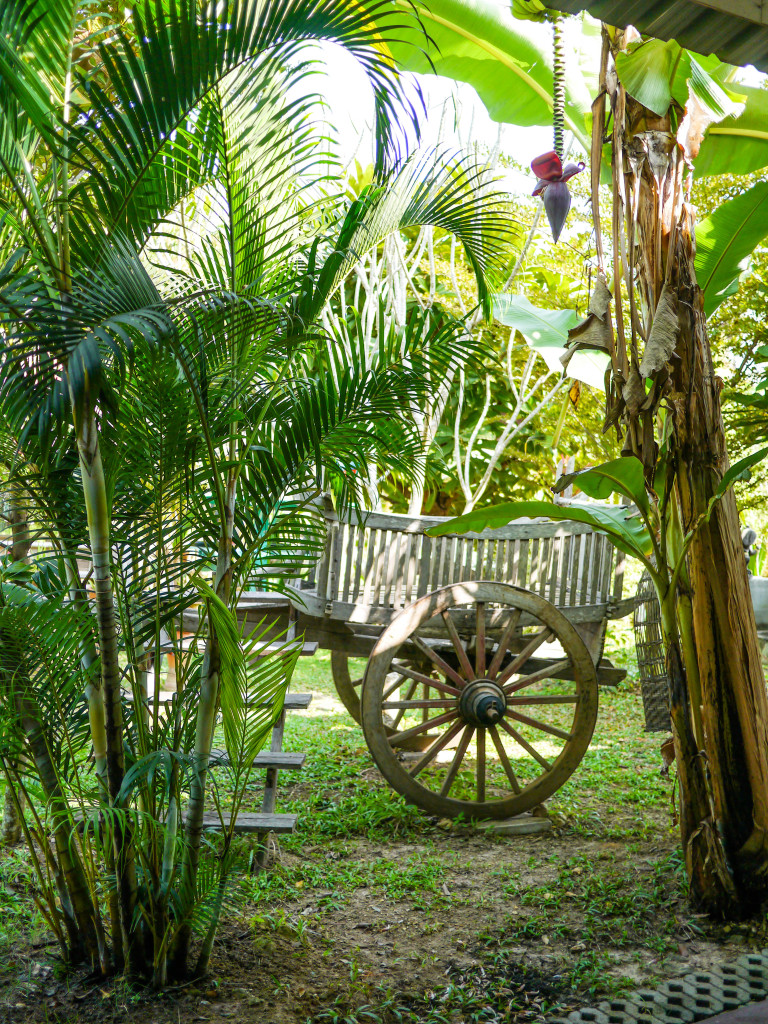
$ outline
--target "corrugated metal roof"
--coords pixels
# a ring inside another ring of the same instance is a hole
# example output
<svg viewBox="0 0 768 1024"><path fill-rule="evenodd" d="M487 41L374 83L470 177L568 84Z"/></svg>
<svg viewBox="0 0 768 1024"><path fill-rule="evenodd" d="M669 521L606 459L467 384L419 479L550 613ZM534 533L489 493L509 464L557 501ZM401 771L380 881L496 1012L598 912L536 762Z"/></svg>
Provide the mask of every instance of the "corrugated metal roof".
<svg viewBox="0 0 768 1024"><path fill-rule="evenodd" d="M541 0L548 8L575 14L585 9L596 18L609 24L624 27L631 24L644 33L664 40L675 39L686 48L704 54L714 53L724 61L737 65L751 64L768 73L768 4L760 0L713 0L712 5L697 3L692 0L657 0L653 3L636 0Z"/></svg>

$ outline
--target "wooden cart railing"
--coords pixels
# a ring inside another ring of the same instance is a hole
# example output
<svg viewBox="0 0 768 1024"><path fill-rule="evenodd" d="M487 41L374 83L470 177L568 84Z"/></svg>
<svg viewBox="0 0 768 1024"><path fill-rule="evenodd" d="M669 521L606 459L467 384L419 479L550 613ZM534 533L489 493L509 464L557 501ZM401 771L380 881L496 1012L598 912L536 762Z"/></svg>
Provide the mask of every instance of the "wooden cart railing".
<svg viewBox="0 0 768 1024"><path fill-rule="evenodd" d="M378 513L340 518L331 508L325 508L328 540L311 588L296 592L297 605L309 616L371 626L386 626L397 612L428 593L454 583L482 580L508 583L528 589L559 608L572 622L597 623L628 613L632 599L622 600L624 558L602 534L594 533L588 525L542 521L523 521L496 530L431 538L424 531L445 521L441 518Z"/></svg>

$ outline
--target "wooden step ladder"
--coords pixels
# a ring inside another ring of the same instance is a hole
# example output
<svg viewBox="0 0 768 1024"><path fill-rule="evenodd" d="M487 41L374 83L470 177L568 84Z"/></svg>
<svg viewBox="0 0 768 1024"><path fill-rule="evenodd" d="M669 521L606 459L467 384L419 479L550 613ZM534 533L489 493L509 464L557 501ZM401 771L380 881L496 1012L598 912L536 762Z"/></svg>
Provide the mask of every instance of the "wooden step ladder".
<svg viewBox="0 0 768 1024"><path fill-rule="evenodd" d="M280 770L301 770L306 757L304 753L282 751L286 713L296 710L307 710L312 700L312 694L287 692L280 715L273 726L269 750L258 754L253 766L266 769L264 793L260 812L238 812L233 831L240 833L256 833L258 848L253 862L256 869L265 869L268 856L268 838L270 834L290 834L295 830L298 814L275 813L278 779ZM289 625L286 638L288 644L300 645L299 657L312 657L318 648L318 642L305 642L296 639L296 612L289 607ZM216 830L228 826L231 821L231 815L212 812L204 815L204 826ZM238 603L238 610L250 611L248 600ZM218 759L218 764L227 763L226 752L212 751L212 755L223 755L224 761ZM278 648L284 645L274 644Z"/></svg>
<svg viewBox="0 0 768 1024"><path fill-rule="evenodd" d="M238 812L234 826L236 833L256 834L259 846L255 861L256 867L263 868L266 864L268 849L267 841L270 833L289 834L295 830L298 814L275 813L278 777L280 770L298 771L304 766L306 753L282 751L286 712L307 709L312 701L312 694L287 692L280 715L273 726L269 750L260 752L254 761L254 768L266 770L264 793L260 812ZM257 657L262 657L280 651L291 653L298 647L299 657L312 657L318 648L318 642L306 642L296 638L296 614L286 599L251 595L238 603L238 611L248 612L254 609L262 612L284 606L290 620L286 637L262 648ZM203 818L203 827L216 832L231 826L231 812L205 811ZM175 667L172 644L168 643L161 647L161 654L168 658L167 688L175 682ZM226 750L212 749L210 763L213 767L230 765ZM188 650L194 637L184 636L177 641L181 650ZM169 689L161 695L160 704L171 704L175 694Z"/></svg>

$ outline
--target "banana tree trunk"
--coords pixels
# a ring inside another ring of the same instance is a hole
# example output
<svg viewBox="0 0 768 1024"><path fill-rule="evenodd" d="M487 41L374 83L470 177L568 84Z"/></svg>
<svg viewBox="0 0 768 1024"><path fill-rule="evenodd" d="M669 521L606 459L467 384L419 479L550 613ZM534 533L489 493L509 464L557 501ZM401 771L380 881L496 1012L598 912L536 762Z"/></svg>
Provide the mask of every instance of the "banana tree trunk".
<svg viewBox="0 0 768 1024"><path fill-rule="evenodd" d="M122 707L118 655L117 618L114 600L110 556L110 525L106 485L99 446L96 420L93 415L86 415L77 426L77 441L87 515L95 595L95 608L101 664L101 689L103 696L108 794L111 805L116 805L124 775ZM122 814L112 814L110 825L113 841L117 898L121 920L112 923L116 946L122 949L126 971L129 975L139 973L143 965L142 949L134 934L134 915L137 893L137 885L131 827Z"/></svg>
<svg viewBox="0 0 768 1024"><path fill-rule="evenodd" d="M740 912L748 913L768 895L768 701L735 497L731 489L716 505L710 520L699 527L690 550L689 565L693 627L702 698L705 749L712 785L716 819L733 874ZM677 485L684 526L689 527L705 514L723 475L729 467L719 397L721 384L714 374L705 321L702 296L694 275L693 211L685 209L673 255L677 276L679 336L673 398L679 455ZM719 910L719 895L712 892L705 901Z"/></svg>
<svg viewBox="0 0 768 1024"><path fill-rule="evenodd" d="M668 638L672 712L680 786L680 823L693 894L702 907L716 915L735 917L750 913L768 893L768 704L734 494L730 491L717 505L708 523L703 520L728 462L719 398L720 384L713 367L700 291L694 273L694 212L687 200L690 170L668 114L660 118L607 78L613 115L613 248L617 338L614 354L614 378L621 385L616 395L627 430L625 449L641 458L650 485L660 452L656 438L657 412L663 400L668 410L669 448L673 462L673 511L684 533L699 524L678 592L672 596L677 624L667 621L667 634L680 630L681 644ZM593 138L593 160L599 168L600 133ZM623 306L621 280L627 283L628 308Z"/></svg>

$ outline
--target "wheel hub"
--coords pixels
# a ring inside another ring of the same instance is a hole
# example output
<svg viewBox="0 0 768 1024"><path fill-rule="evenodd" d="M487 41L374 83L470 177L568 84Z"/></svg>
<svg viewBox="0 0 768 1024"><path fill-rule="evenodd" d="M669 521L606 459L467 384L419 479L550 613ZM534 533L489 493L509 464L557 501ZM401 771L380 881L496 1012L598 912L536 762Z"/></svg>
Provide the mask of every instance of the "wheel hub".
<svg viewBox="0 0 768 1024"><path fill-rule="evenodd" d="M506 697L501 687L490 679L478 679L466 685L462 691L459 705L460 713L466 721L475 725L488 727L496 724L503 716L507 707Z"/></svg>

